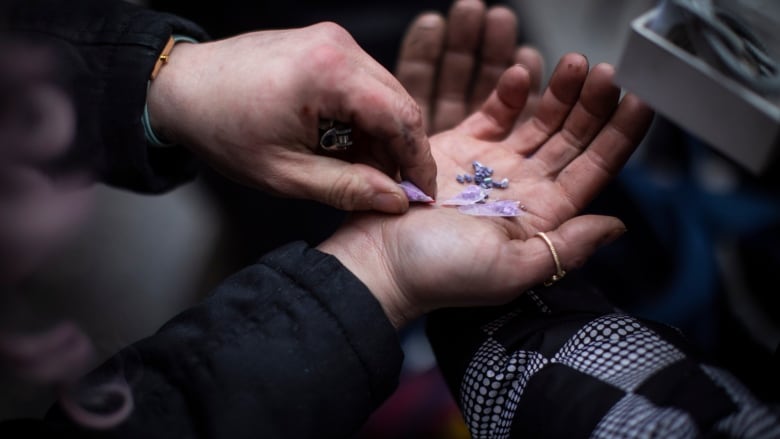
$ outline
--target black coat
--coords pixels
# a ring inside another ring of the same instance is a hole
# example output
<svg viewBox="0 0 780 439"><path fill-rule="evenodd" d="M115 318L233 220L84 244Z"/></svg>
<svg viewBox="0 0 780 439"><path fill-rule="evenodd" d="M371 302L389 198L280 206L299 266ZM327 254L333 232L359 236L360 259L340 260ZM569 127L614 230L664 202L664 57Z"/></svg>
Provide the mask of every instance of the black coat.
<svg viewBox="0 0 780 439"><path fill-rule="evenodd" d="M334 258L298 242L270 252L257 262L224 281L206 300L175 317L155 334L129 346L89 376L89 380L120 376L128 381L135 401L132 415L116 429L91 435L134 438L349 437L396 388L403 356L396 331L369 290ZM141 120L149 75L170 34L183 34L203 41L209 38L196 24L170 14L158 13L119 0L49 1L24 0L3 2L6 35L55 48L57 61L79 110L78 135L70 159L71 165L86 166L102 182L134 191L152 193L164 191L193 177L197 171L197 161L183 148L152 148L146 145ZM0 437L28 436L35 431L52 433L56 437L88 434L72 424L56 405L44 420L14 420L0 425Z"/></svg>

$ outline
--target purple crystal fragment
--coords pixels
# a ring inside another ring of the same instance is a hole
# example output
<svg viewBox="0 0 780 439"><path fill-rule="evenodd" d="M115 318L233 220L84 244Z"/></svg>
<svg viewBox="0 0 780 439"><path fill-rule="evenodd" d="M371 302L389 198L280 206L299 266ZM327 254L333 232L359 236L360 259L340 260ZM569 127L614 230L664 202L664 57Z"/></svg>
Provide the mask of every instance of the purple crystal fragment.
<svg viewBox="0 0 780 439"><path fill-rule="evenodd" d="M433 203L435 200L420 190L417 186L412 183L408 181L403 181L398 184L404 191L409 201L410 202Z"/></svg>
<svg viewBox="0 0 780 439"><path fill-rule="evenodd" d="M478 203L484 201L488 196L488 190L476 185L469 185L464 190L454 197L443 202L442 205L449 206L460 206Z"/></svg>
<svg viewBox="0 0 780 439"><path fill-rule="evenodd" d="M522 210L519 207L519 202L510 200L500 200L496 201L459 206L458 209L461 213L477 216L513 217L519 216L523 214Z"/></svg>

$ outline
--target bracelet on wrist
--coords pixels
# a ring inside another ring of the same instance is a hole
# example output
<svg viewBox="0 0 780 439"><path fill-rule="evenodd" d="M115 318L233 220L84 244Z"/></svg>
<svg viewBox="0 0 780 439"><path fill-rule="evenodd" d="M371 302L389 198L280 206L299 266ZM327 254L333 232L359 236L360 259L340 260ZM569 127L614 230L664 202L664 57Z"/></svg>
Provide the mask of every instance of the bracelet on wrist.
<svg viewBox="0 0 780 439"><path fill-rule="evenodd" d="M155 79L163 67L167 64L170 53L176 43L181 42L198 43L198 41L190 37L182 35L172 35L167 42L157 60L151 73L150 78L147 83L147 100L151 81ZM147 101L144 106L141 121L143 127L146 140L149 145L156 147L171 147L176 145L172 143L164 139L154 131L151 124Z"/></svg>

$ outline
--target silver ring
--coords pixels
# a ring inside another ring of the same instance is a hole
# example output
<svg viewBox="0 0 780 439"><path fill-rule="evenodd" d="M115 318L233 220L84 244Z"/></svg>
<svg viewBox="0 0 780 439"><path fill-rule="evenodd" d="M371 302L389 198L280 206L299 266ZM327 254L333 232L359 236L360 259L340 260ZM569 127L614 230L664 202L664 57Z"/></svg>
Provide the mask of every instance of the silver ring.
<svg viewBox="0 0 780 439"><path fill-rule="evenodd" d="M331 120L322 120L319 125L320 135L320 147L327 151L343 151L352 145L352 129L349 125L339 122Z"/></svg>

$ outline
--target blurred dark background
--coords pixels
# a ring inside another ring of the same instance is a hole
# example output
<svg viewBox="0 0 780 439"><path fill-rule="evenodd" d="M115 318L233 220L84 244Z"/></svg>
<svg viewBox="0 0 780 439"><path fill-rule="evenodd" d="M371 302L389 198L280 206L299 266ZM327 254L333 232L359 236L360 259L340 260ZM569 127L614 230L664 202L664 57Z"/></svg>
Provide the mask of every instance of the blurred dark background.
<svg viewBox="0 0 780 439"><path fill-rule="evenodd" d="M763 399L777 404L780 394L776 348L780 339L780 307L772 276L780 266L780 200L774 178L751 175L660 115L645 141L619 177L587 210L619 216L628 225L627 235L599 252L581 271L625 311L674 325L688 335L704 356L727 367ZM316 245L343 220L343 213L314 203L273 198L238 185L205 167L199 179L166 195L154 197L130 194L100 185L96 192L96 209L78 237L49 262L45 270L24 285L36 307L77 320L92 334L104 356L152 331L177 312L204 295L223 277L283 243L300 239ZM368 53L393 72L401 38L409 22L422 11L433 10L446 14L450 0L375 2L345 1L289 1L281 2L150 0L151 7L185 16L202 25L215 39L251 30L299 27L329 19L345 27ZM503 3L515 9L520 19L520 41L537 45L547 60L547 75L563 52L583 52L592 63L617 63L630 20L655 5L655 1L615 2L609 1L517 0ZM441 379L425 337L423 320L410 325L401 335L406 357L400 388L357 437L361 438L465 438L469 437L453 399ZM43 412L51 398L0 378L0 386L6 390L0 400L0 418Z"/></svg>

